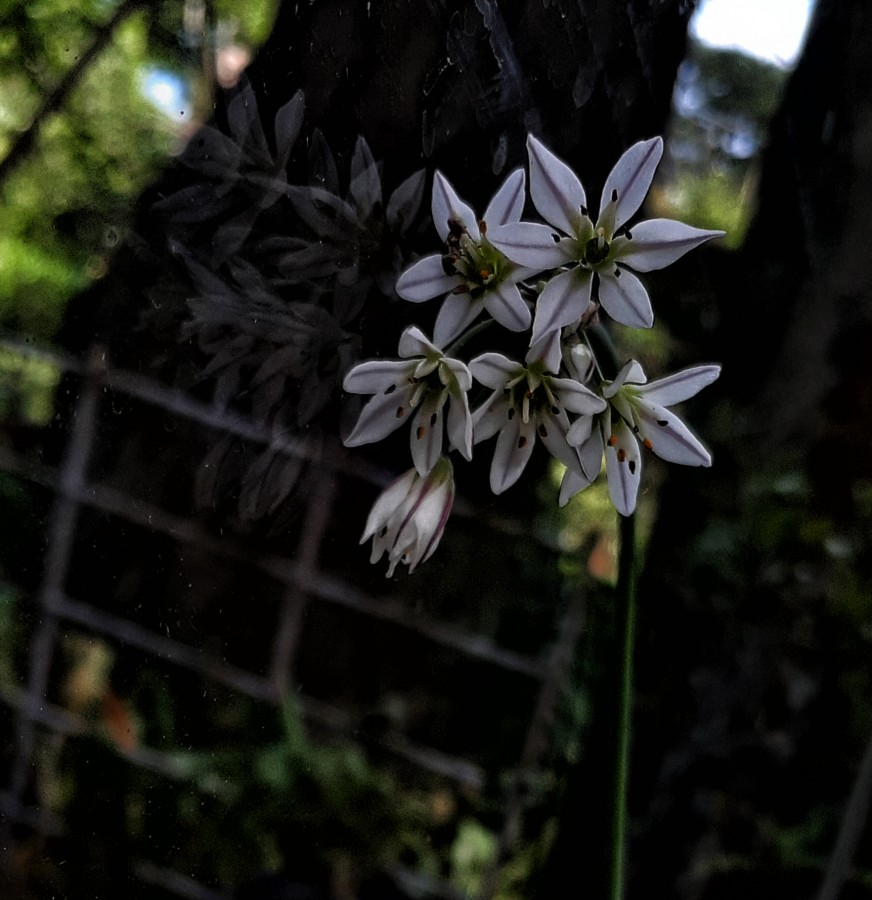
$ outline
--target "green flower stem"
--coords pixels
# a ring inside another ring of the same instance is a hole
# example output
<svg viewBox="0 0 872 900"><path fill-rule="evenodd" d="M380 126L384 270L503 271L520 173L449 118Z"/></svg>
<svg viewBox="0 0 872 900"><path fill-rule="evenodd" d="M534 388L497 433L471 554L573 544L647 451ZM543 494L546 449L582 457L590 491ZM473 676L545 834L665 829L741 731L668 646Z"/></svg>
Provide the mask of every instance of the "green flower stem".
<svg viewBox="0 0 872 900"><path fill-rule="evenodd" d="M633 654L636 608L636 562L635 515L620 518L620 547L618 581L616 595L615 646L620 655L617 693L614 765L612 785L611 853L609 879L609 900L623 900L627 828L627 801L629 766L631 719L633 692Z"/></svg>
<svg viewBox="0 0 872 900"><path fill-rule="evenodd" d="M458 350L472 338L492 325L496 321L492 318L487 318L472 327L467 331L459 336L444 352L447 357L454 358Z"/></svg>

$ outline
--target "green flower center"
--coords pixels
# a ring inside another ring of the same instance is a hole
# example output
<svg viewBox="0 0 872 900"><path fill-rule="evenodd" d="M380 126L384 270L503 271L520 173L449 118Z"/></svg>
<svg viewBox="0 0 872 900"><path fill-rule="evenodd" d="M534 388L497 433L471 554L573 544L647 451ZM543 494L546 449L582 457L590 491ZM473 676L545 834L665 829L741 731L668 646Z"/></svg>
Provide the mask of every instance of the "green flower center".
<svg viewBox="0 0 872 900"><path fill-rule="evenodd" d="M592 267L594 267L607 260L610 250L610 244L601 234L593 237L586 242L584 252L584 263Z"/></svg>
<svg viewBox="0 0 872 900"><path fill-rule="evenodd" d="M547 409L554 415L560 414L560 407L543 373L544 369L540 363L534 363L506 385L505 392L511 396L511 404L508 409L508 419L520 415L525 424L540 410ZM538 432L543 438L547 436L546 426L540 422Z"/></svg>
<svg viewBox="0 0 872 900"><path fill-rule="evenodd" d="M453 221L447 243L447 252L443 257L443 269L451 274L458 273L465 283L466 291L475 299L492 286L501 282L512 265L505 255L488 242L485 236L486 226L484 222L480 223L482 238L477 244L460 224ZM462 292L462 287L455 292Z"/></svg>

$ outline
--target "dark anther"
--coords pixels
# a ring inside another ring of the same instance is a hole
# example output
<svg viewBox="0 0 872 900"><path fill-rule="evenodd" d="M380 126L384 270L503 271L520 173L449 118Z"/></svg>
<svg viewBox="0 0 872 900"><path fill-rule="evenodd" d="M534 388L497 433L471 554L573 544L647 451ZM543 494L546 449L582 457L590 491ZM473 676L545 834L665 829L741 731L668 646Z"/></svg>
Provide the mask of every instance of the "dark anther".
<svg viewBox="0 0 872 900"><path fill-rule="evenodd" d="M635 474L636 467L636 463L635 460L630 460L628 466L629 466L629 470L631 474Z"/></svg>
<svg viewBox="0 0 872 900"><path fill-rule="evenodd" d="M446 275L452 275L457 274L454 257L450 255L443 255L441 258L441 262L443 270Z"/></svg>
<svg viewBox="0 0 872 900"><path fill-rule="evenodd" d="M612 203L613 202L617 202L618 198L618 193L616 189L613 189L611 196Z"/></svg>
<svg viewBox="0 0 872 900"><path fill-rule="evenodd" d="M542 438L546 438L548 435L547 429L544 424L540 424L538 428L539 433Z"/></svg>
<svg viewBox="0 0 872 900"><path fill-rule="evenodd" d="M426 430L423 426L419 426L416 432L417 439L419 440L423 438L426 432Z"/></svg>
<svg viewBox="0 0 872 900"><path fill-rule="evenodd" d="M600 246L600 240L597 236L587 241L585 248L585 259L588 264L595 265L606 259L609 253L609 244L604 241Z"/></svg>
<svg viewBox="0 0 872 900"><path fill-rule="evenodd" d="M432 413L430 419L430 423L431 427L435 426L437 421L438 417L436 413Z"/></svg>
<svg viewBox="0 0 872 900"><path fill-rule="evenodd" d="M464 294L469 293L471 289L468 284L461 284L452 289L451 293L455 295Z"/></svg>
<svg viewBox="0 0 872 900"><path fill-rule="evenodd" d="M403 407L398 407L396 411L396 418L402 418L404 415L405 411Z"/></svg>
<svg viewBox="0 0 872 900"><path fill-rule="evenodd" d="M517 445L519 449L523 448L525 447L527 443L527 438L523 435L519 437Z"/></svg>
<svg viewBox="0 0 872 900"><path fill-rule="evenodd" d="M392 384L387 388L385 389L384 394L387 395L392 394L396 389L396 384Z"/></svg>
<svg viewBox="0 0 872 900"><path fill-rule="evenodd" d="M487 224L484 220L480 220L478 224L479 224L479 228L481 235L486 235L487 231Z"/></svg>
<svg viewBox="0 0 872 900"><path fill-rule="evenodd" d="M669 423L668 420L658 419L660 420L656 420L658 425L662 427L666 427Z"/></svg>

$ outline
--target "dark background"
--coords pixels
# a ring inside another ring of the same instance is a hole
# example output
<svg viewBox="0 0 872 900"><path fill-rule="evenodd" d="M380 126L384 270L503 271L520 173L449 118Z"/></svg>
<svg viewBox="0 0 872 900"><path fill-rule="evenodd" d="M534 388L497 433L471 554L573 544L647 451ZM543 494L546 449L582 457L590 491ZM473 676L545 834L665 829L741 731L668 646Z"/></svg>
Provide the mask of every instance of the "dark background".
<svg viewBox="0 0 872 900"><path fill-rule="evenodd" d="M377 485L406 465L402 440L346 455L335 438L355 411L337 390L343 372L356 357L393 353L403 326L435 311L393 297L391 280L414 253L433 251L426 220L431 172L439 167L474 208L482 209L505 173L522 163L530 130L579 170L591 197L627 145L670 129L667 175L676 180L706 165L756 198L742 232L648 278L659 327L647 347L615 329L616 344L667 369L719 360L723 377L687 410L714 453L712 470L649 469L637 643L627 896L863 898L872 891L868 832L870 570L872 494L869 417L872 261L867 234L872 198L872 9L863 0L819 0L802 57L787 78L696 50L688 63L688 2L348 3L280 4L269 36L246 73L267 150L233 124L243 88L217 88L205 154L195 144L142 189L123 241L107 255L106 269L69 302L53 328L6 315L7 347L53 341L60 378L45 422L29 421L20 398L28 389L7 376L3 447L3 871L11 897L298 897L491 896L503 898L602 894L612 608L609 574L614 524L591 503L570 520L558 518L546 459L538 456L525 482L496 500L486 491L487 450L458 475L462 500L436 555L416 574L387 582L356 542ZM379 162L384 199L422 168L428 180L409 225L388 221L384 208L350 223L316 220L308 206L258 180L282 152L280 113L300 89L306 106L288 153L287 180L346 195L359 135ZM708 93L701 116L673 114L673 92L696 73ZM103 214L79 212L52 227L81 242L91 220L104 241ZM725 152L728 136L744 128L757 144L750 160ZM151 39L170 48L162 11L148 6ZM219 132L248 151L231 160ZM318 244L317 260L283 254ZM696 224L716 227L698 202ZM739 206L738 187L720 204Z"/></svg>

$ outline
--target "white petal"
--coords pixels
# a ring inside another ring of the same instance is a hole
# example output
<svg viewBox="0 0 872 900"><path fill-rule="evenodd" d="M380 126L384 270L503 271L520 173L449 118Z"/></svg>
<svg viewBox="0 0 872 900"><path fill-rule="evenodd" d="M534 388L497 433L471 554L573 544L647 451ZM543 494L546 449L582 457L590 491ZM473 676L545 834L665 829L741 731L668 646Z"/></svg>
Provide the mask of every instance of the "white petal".
<svg viewBox="0 0 872 900"><path fill-rule="evenodd" d="M591 416L582 416L573 423L567 433L567 442L572 446L577 447L579 459L582 469L590 482L597 477L602 466L603 456L603 442L599 419Z"/></svg>
<svg viewBox="0 0 872 900"><path fill-rule="evenodd" d="M615 228L619 228L623 224L639 209L649 189L663 152L663 141L659 136L649 140L636 143L625 152L618 161L607 178L603 191L600 209L603 210L616 193Z"/></svg>
<svg viewBox="0 0 872 900"><path fill-rule="evenodd" d="M642 283L628 269L620 270L616 268L614 273L600 273L599 299L602 306L612 319L626 326L650 328L653 324L654 316L649 297Z"/></svg>
<svg viewBox="0 0 872 900"><path fill-rule="evenodd" d="M589 437L578 447L579 457L583 471L591 481L597 478L602 468L603 461L604 445L601 428L598 421L594 419L594 426Z"/></svg>
<svg viewBox="0 0 872 900"><path fill-rule="evenodd" d="M570 235L574 235L582 207L586 207L586 198L582 184L570 167L556 156L535 138L530 134L527 141L530 169L530 193L533 204L546 221Z"/></svg>
<svg viewBox="0 0 872 900"><path fill-rule="evenodd" d="M415 544L408 557L409 573L413 572L416 566L430 557L437 547L443 533L453 502L454 490L453 481L448 481L428 490L423 497L414 515L417 532Z"/></svg>
<svg viewBox="0 0 872 900"><path fill-rule="evenodd" d="M472 459L472 448L473 426L466 393L462 391L459 395L451 395L447 416L447 430L450 447L457 450L467 460Z"/></svg>
<svg viewBox="0 0 872 900"><path fill-rule="evenodd" d="M607 405L605 400L583 385L573 379L561 378L551 378L549 384L559 404L567 410L578 414L591 415L604 411Z"/></svg>
<svg viewBox="0 0 872 900"><path fill-rule="evenodd" d="M357 423L351 433L343 442L348 448L376 442L384 438L408 421L408 416L413 388L409 386L388 394L382 393L376 395L364 406Z"/></svg>
<svg viewBox="0 0 872 900"><path fill-rule="evenodd" d="M591 485L592 480L572 469L567 468L564 474L560 489L559 498L559 505L562 507L566 505L571 497Z"/></svg>
<svg viewBox="0 0 872 900"><path fill-rule="evenodd" d="M472 416L474 439L476 444L491 437L499 431L508 421L508 411L512 408L510 400L505 397L501 390L493 393L483 405L476 409Z"/></svg>
<svg viewBox="0 0 872 900"><path fill-rule="evenodd" d="M711 457L708 451L676 415L663 407L640 400L634 406L636 425L642 438L652 451L666 461L691 466L711 466Z"/></svg>
<svg viewBox="0 0 872 900"><path fill-rule="evenodd" d="M398 509L411 491L418 477L415 469L410 469L385 489L376 500L369 514L360 543L363 543L383 528L391 517Z"/></svg>
<svg viewBox="0 0 872 900"><path fill-rule="evenodd" d="M556 373L559 369L561 361L561 329L557 329L546 333L531 344L525 358L525 362L529 365L535 362L543 362L546 371Z"/></svg>
<svg viewBox="0 0 872 900"><path fill-rule="evenodd" d="M541 411L537 417L537 434L552 455L566 466L580 471L581 465L576 449L567 443L568 419L564 411L556 415L548 411Z"/></svg>
<svg viewBox="0 0 872 900"><path fill-rule="evenodd" d="M423 476L430 472L442 453L443 437L443 423L442 414L443 400L438 391L429 391L417 412L412 423L410 438L410 445L413 462L418 472Z"/></svg>
<svg viewBox="0 0 872 900"><path fill-rule="evenodd" d="M647 378L640 364L635 360L629 360L622 368L619 372L614 381L605 384L603 388L603 395L608 399L612 399L625 384L643 385L647 382Z"/></svg>
<svg viewBox="0 0 872 900"><path fill-rule="evenodd" d="M471 360L468 367L474 378L482 384L494 390L502 390L507 382L520 375L524 367L517 362L509 359L500 353L492 352L487 352Z"/></svg>
<svg viewBox="0 0 872 900"><path fill-rule="evenodd" d="M610 439L606 443L605 452L606 468L609 492L615 507L621 515L629 516L635 509L641 473L641 456L639 444L626 424L618 417L612 420Z"/></svg>
<svg viewBox="0 0 872 900"><path fill-rule="evenodd" d="M572 347L565 356L565 361L567 369L574 379L582 383L586 383L592 376L595 370L595 365L593 356L587 345L583 343L579 343Z"/></svg>
<svg viewBox="0 0 872 900"><path fill-rule="evenodd" d="M401 384L411 371L410 363L397 360L370 360L357 365L347 373L343 382L343 390L349 393L360 394L374 394L381 393L392 385Z"/></svg>
<svg viewBox="0 0 872 900"><path fill-rule="evenodd" d="M631 239L624 244L618 253L618 258L636 271L645 272L662 268L672 263L692 249L711 239L724 236L725 232L721 231L699 229L671 219L652 219L638 224L631 229Z"/></svg>
<svg viewBox="0 0 872 900"><path fill-rule="evenodd" d="M471 300L468 293L462 294L449 294L445 299L440 309L434 328L434 342L441 347L446 347L466 329L482 310L483 304L481 300Z"/></svg>
<svg viewBox="0 0 872 900"><path fill-rule="evenodd" d="M578 268L560 274L551 279L538 299L531 340L531 344L547 333L578 321L589 305L592 280L592 274L584 269Z"/></svg>
<svg viewBox="0 0 872 900"><path fill-rule="evenodd" d="M531 456L535 442L535 432L532 420L525 424L519 415L515 415L500 432L496 445L490 473L490 486L494 494L500 494L515 483L521 475Z"/></svg>
<svg viewBox="0 0 872 900"><path fill-rule="evenodd" d="M515 169L506 179L492 199L485 212L484 219L489 229L509 223L519 221L525 203L525 174L523 169Z"/></svg>
<svg viewBox="0 0 872 900"><path fill-rule="evenodd" d="M663 406L669 406L686 400L694 396L702 389L715 381L720 373L721 367L717 365L708 365L689 368L646 385L639 390L639 394L648 401Z"/></svg>
<svg viewBox="0 0 872 900"><path fill-rule="evenodd" d="M570 445L577 447L583 445L590 437L593 432L594 434L593 426L596 420L593 416L589 416L583 415L572 423L567 433L567 440Z"/></svg>
<svg viewBox="0 0 872 900"><path fill-rule="evenodd" d="M442 356L442 352L435 344L431 342L417 326L410 326L401 334L398 350L399 355L404 358Z"/></svg>
<svg viewBox="0 0 872 900"><path fill-rule="evenodd" d="M404 271L400 276L396 284L396 292L401 298L414 302L422 302L444 294L463 282L458 275L446 275L442 265L442 257L438 255L432 255L423 258Z"/></svg>
<svg viewBox="0 0 872 900"><path fill-rule="evenodd" d="M503 281L514 284L532 279L541 272L541 268L535 268L523 266L519 264L509 261L503 276ZM563 239L565 242L569 239Z"/></svg>
<svg viewBox="0 0 872 900"><path fill-rule="evenodd" d="M452 391L452 396L456 396L454 392L455 386L461 393L470 390L472 386L472 376L466 364L459 360L446 357L442 357L439 373L443 384ZM447 374L444 369L448 370Z"/></svg>
<svg viewBox="0 0 872 900"><path fill-rule="evenodd" d="M468 233L477 244L480 240L480 234L476 217L474 211L460 199L449 182L438 170L434 176L431 210L434 224L442 240L446 241L449 234L449 220L455 221L465 227Z"/></svg>
<svg viewBox="0 0 872 900"><path fill-rule="evenodd" d="M510 260L537 273L547 269L554 268L574 260L570 241L563 239L550 226L538 223L524 222L517 222L504 225L488 231L488 241Z"/></svg>
<svg viewBox="0 0 872 900"><path fill-rule="evenodd" d="M514 283L502 282L493 289L487 290L483 295L482 300L486 309L497 322L508 330L517 332L527 330L531 322L531 314L529 308L522 298L518 288Z"/></svg>

